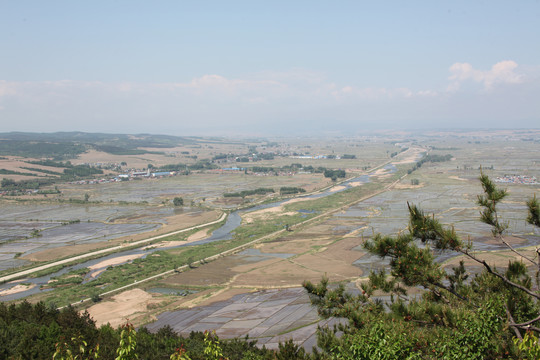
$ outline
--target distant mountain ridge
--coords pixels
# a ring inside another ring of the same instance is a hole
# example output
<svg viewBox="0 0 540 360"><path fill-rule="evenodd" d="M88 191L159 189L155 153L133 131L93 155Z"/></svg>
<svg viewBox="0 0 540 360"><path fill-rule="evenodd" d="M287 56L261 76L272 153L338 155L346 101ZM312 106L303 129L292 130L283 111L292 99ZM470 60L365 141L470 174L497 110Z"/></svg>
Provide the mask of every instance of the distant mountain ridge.
<svg viewBox="0 0 540 360"><path fill-rule="evenodd" d="M142 154L151 152L139 148L169 148L184 144L193 144L199 141L194 138L165 135L135 134L118 134L71 132L37 133L22 132L0 133L0 155L8 155L30 157L48 157L58 159L72 158L90 149L118 155L133 154Z"/></svg>

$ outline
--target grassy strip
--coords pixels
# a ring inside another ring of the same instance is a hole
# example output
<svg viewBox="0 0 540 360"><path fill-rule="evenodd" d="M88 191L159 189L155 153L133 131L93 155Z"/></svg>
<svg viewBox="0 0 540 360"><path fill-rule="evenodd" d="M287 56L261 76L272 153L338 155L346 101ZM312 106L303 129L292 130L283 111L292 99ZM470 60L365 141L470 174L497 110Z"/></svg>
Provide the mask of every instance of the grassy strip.
<svg viewBox="0 0 540 360"><path fill-rule="evenodd" d="M32 276L34 278L42 277L53 273L59 271L63 269L63 268L68 265L59 265L46 269L33 273ZM4 274L7 275L9 274Z"/></svg>
<svg viewBox="0 0 540 360"><path fill-rule="evenodd" d="M345 205L360 199L372 193L382 189L385 185L385 183L367 183L361 186L350 188L334 194L316 199L288 204L283 208L287 211L294 211L305 210L319 212L325 212Z"/></svg>
<svg viewBox="0 0 540 360"><path fill-rule="evenodd" d="M109 269L103 273L96 279L84 284L74 285L67 288L59 288L52 292L38 294L35 298L46 302L55 306L60 306L76 302L82 299L90 297L96 293L103 293L132 283L180 266L199 261L214 255L251 241L253 239L236 240L230 240L164 251L157 251L149 255L144 259L137 259L130 263L114 267Z"/></svg>

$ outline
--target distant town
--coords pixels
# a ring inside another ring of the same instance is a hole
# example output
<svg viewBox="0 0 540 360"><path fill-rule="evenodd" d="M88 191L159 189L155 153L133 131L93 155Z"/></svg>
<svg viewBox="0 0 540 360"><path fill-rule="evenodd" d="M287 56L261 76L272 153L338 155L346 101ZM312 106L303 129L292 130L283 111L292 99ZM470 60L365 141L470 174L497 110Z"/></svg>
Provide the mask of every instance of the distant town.
<svg viewBox="0 0 540 360"><path fill-rule="evenodd" d="M538 184L537 179L537 178L533 176L521 175L505 175L502 177L496 177L495 182L500 183L521 184L530 185L534 185Z"/></svg>

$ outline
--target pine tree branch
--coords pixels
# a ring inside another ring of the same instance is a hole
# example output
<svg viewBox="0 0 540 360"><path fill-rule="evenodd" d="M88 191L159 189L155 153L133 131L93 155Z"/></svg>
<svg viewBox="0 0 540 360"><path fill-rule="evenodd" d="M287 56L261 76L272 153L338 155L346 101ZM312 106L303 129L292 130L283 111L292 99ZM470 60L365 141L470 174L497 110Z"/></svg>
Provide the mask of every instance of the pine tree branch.
<svg viewBox="0 0 540 360"><path fill-rule="evenodd" d="M538 266L540 264L538 264L533 260L525 255L516 250L505 240L503 236L501 236L499 237L502 243L506 246L513 252L519 256L527 260L533 264L534 265Z"/></svg>
<svg viewBox="0 0 540 360"><path fill-rule="evenodd" d="M456 292L456 291L439 283L431 283L435 286L445 290L449 292L458 298L464 301L469 302L471 301L468 298L464 297Z"/></svg>
<svg viewBox="0 0 540 360"><path fill-rule="evenodd" d="M509 310L507 304L505 304L505 310L509 320L509 325L513 330L518 338L521 340L523 340L521 334L518 329L518 324L515 324L515 322L512 315Z"/></svg>
<svg viewBox="0 0 540 360"><path fill-rule="evenodd" d="M539 316L535 318L526 322L517 324L513 323L513 319L512 322L512 324L510 324L511 326L522 327L527 326L535 322L540 320L540 316Z"/></svg>
<svg viewBox="0 0 540 360"><path fill-rule="evenodd" d="M540 295L530 290L523 286L513 282L503 275L493 270L485 260L478 259L478 258L471 254L470 254L468 250L458 250L462 253L467 256L471 259L483 265L486 270L493 275L499 278L504 282L509 285L520 290L537 299L540 300Z"/></svg>
<svg viewBox="0 0 540 360"><path fill-rule="evenodd" d="M536 278L537 288L540 288L540 249L538 248L536 248L536 256L538 261L537 266L538 268L536 274Z"/></svg>

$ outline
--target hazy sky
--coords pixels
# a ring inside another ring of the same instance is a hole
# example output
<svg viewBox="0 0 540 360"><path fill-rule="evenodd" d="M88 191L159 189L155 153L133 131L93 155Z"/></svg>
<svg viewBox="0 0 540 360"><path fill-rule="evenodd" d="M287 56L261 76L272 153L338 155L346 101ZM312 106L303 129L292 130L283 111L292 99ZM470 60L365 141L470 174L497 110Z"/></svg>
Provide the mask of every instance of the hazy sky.
<svg viewBox="0 0 540 360"><path fill-rule="evenodd" d="M367 130L395 128L540 127L540 1L432 1L203 1L104 1L0 0L0 131L77 131L172 134L177 135L242 135L339 133L354 134Z"/></svg>

